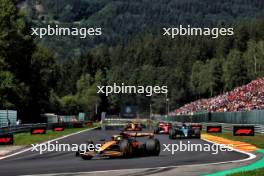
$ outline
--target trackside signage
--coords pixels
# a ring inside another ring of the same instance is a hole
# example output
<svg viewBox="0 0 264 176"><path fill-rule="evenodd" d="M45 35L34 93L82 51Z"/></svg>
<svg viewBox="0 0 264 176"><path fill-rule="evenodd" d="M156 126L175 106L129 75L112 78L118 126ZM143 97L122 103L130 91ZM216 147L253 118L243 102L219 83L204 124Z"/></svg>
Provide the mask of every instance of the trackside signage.
<svg viewBox="0 0 264 176"><path fill-rule="evenodd" d="M195 124L191 125L191 128L200 128L198 129L202 130L202 125L200 124Z"/></svg>
<svg viewBox="0 0 264 176"><path fill-rule="evenodd" d="M64 131L64 126L59 124L55 124L57 125L53 125L52 128L53 131Z"/></svg>
<svg viewBox="0 0 264 176"><path fill-rule="evenodd" d="M207 133L222 133L222 126L207 126Z"/></svg>
<svg viewBox="0 0 264 176"><path fill-rule="evenodd" d="M53 129L53 131L60 132L60 131L64 131L64 127L60 126L54 126Z"/></svg>
<svg viewBox="0 0 264 176"><path fill-rule="evenodd" d="M6 134L4 135L0 135L0 145L13 145L14 143L14 138L13 134Z"/></svg>
<svg viewBox="0 0 264 176"><path fill-rule="evenodd" d="M255 134L254 126L234 126L233 129L233 135L236 136L254 136Z"/></svg>
<svg viewBox="0 0 264 176"><path fill-rule="evenodd" d="M44 127L38 127L36 128L31 128L31 135L40 134L46 134L46 128Z"/></svg>

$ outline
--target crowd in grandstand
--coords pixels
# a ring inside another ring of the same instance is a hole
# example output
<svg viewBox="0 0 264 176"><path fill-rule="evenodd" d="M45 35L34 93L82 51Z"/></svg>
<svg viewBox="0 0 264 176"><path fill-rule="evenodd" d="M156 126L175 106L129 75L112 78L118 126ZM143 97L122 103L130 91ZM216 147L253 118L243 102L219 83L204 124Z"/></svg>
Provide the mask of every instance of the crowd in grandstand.
<svg viewBox="0 0 264 176"><path fill-rule="evenodd" d="M233 91L227 92L218 96L212 98L206 99L201 99L191 103L187 104L180 108L175 110L172 114L178 114L176 115L185 114L189 114L195 112L203 111L214 112L221 112L232 111L230 112L239 111L247 111L257 109L264 109L264 78L260 78L260 79L255 80L246 85L239 87L235 88Z"/></svg>

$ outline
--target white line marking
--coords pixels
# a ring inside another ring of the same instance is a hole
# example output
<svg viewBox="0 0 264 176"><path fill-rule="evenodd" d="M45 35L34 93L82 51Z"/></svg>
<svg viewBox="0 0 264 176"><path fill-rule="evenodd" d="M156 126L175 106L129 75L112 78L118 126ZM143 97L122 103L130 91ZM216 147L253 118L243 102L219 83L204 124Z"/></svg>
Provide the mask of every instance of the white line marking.
<svg viewBox="0 0 264 176"><path fill-rule="evenodd" d="M238 149L233 148L225 145L226 148L230 149L239 153L241 153L249 156L249 157L245 159L230 161L234 163L235 162L242 162L251 160L257 157L255 156L257 155L251 154L253 153L243 151ZM216 143L212 141L205 139L201 139L209 143L218 144L220 143Z"/></svg>
<svg viewBox="0 0 264 176"><path fill-rule="evenodd" d="M95 128L91 128L80 131L66 135L63 136L58 138L43 142L44 143L40 143L40 145L47 144L47 143L57 141L71 136L82 133L88 131L90 131L99 127L93 127ZM29 147L31 148L27 148L21 151L11 154L6 156L0 157L0 161L1 160L14 156L18 155L25 152L29 151L34 147Z"/></svg>
<svg viewBox="0 0 264 176"><path fill-rule="evenodd" d="M147 168L143 168L125 169L110 170L100 171L82 172L75 172L57 173L44 174L26 175L22 175L25 176L50 176L65 175L69 175L86 174L90 174L103 173L110 172L127 171L134 171L138 170L139 171L143 170L156 169L165 169L170 168L187 167L191 167L204 166L217 165L222 164L235 163L248 161L253 159L256 158L256 155L236 149L226 146L226 148L232 149L232 150L249 156L248 158L244 159L236 160L221 162L210 163L202 164L185 165L171 166L161 167ZM200 139L210 143L216 144L218 143L204 139Z"/></svg>

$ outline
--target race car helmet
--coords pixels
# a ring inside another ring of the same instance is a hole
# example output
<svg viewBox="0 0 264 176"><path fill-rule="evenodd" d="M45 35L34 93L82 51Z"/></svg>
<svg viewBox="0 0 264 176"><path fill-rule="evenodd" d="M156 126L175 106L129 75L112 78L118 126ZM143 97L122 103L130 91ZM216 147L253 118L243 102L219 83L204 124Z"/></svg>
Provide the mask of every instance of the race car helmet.
<svg viewBox="0 0 264 176"><path fill-rule="evenodd" d="M112 135L112 140L120 141L123 140L123 136L121 135L114 135L113 137Z"/></svg>

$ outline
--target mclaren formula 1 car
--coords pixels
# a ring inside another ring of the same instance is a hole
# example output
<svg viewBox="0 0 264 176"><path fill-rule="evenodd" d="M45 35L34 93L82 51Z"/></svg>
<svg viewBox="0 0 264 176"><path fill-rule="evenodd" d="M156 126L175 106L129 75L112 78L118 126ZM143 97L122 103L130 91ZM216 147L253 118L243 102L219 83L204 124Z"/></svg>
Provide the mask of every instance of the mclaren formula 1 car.
<svg viewBox="0 0 264 176"><path fill-rule="evenodd" d="M136 122L128 122L125 127L124 130L125 131L141 131L142 129L142 125L140 123Z"/></svg>
<svg viewBox="0 0 264 176"><path fill-rule="evenodd" d="M164 122L159 122L157 126L154 130L154 134L161 134L159 133L164 134L169 134L169 131L172 127L172 123Z"/></svg>
<svg viewBox="0 0 264 176"><path fill-rule="evenodd" d="M200 128L192 127L193 126L183 124L182 126L178 126L170 129L169 132L169 137L170 139L183 138L200 138L201 136Z"/></svg>
<svg viewBox="0 0 264 176"><path fill-rule="evenodd" d="M155 139L153 133L133 133L121 132L121 133L117 135L113 135L111 140L103 143L99 149L95 151L91 151L81 152L78 154L85 160L89 160L93 158L93 157L106 158L126 158L140 156L158 156L160 152L160 143L158 139ZM139 137L147 137L147 138L144 142L140 142L140 141L136 139Z"/></svg>

